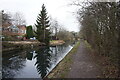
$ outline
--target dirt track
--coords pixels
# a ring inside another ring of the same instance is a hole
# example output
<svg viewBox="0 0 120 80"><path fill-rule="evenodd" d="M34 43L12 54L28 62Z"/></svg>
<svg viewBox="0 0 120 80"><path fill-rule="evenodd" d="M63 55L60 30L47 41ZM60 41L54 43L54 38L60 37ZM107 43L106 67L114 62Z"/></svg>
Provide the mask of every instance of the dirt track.
<svg viewBox="0 0 120 80"><path fill-rule="evenodd" d="M81 41L80 45L77 52L73 57L73 63L71 67L70 71L66 77L69 78L97 78L101 76L102 76L101 68L97 65L96 61L91 57L93 56L90 56L91 51L88 49L83 41Z"/></svg>

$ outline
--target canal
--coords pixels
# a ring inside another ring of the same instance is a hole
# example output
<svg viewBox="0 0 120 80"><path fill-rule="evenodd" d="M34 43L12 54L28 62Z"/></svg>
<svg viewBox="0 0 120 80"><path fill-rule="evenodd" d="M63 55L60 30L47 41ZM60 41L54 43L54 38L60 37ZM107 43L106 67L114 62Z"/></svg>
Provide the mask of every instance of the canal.
<svg viewBox="0 0 120 80"><path fill-rule="evenodd" d="M61 60L67 55L69 51L73 48L74 44L65 44L61 45L52 47L47 46L43 47L35 48L20 50L6 52L4 53L3 51L2 60L2 77L5 78L41 78L41 79L45 77Z"/></svg>

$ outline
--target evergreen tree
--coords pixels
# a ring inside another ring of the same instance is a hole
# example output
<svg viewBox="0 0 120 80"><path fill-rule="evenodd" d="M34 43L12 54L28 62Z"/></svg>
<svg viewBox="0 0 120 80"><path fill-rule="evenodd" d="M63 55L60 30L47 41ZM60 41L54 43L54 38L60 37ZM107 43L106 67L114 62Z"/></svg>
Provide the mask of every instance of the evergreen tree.
<svg viewBox="0 0 120 80"><path fill-rule="evenodd" d="M29 39L33 37L34 37L32 26L27 26L26 35L27 39Z"/></svg>
<svg viewBox="0 0 120 80"><path fill-rule="evenodd" d="M47 45L49 45L50 37L50 29L48 29L50 26L48 18L49 18L47 15L46 9L43 3L42 8L42 9L40 13L37 18L36 22L38 22L34 25L37 27L36 34L36 36L37 40L46 44Z"/></svg>

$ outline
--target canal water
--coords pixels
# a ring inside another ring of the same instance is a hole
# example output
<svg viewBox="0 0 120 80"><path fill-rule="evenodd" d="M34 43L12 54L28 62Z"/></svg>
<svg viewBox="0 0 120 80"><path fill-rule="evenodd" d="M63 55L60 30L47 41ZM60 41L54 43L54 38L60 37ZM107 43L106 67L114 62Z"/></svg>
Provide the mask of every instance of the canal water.
<svg viewBox="0 0 120 80"><path fill-rule="evenodd" d="M63 45L51 47L45 46L47 47L40 47L28 49L13 51L8 51L10 52L3 53L2 58L2 77L5 78L41 78L41 79L45 77L61 60L67 55L69 51L73 48L74 44L65 44Z"/></svg>

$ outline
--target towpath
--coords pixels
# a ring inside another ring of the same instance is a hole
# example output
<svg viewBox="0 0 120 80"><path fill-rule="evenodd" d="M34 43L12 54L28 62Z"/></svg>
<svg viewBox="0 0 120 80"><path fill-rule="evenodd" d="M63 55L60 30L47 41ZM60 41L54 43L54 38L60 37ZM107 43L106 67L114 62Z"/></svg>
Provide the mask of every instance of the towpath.
<svg viewBox="0 0 120 80"><path fill-rule="evenodd" d="M95 59L91 56L91 52L86 46L84 42L85 41L81 41L80 45L76 53L73 57L73 63L71 67L70 72L67 73L69 74L65 77L70 78L100 78L98 77L102 76L101 72L102 74L100 66L99 67Z"/></svg>

